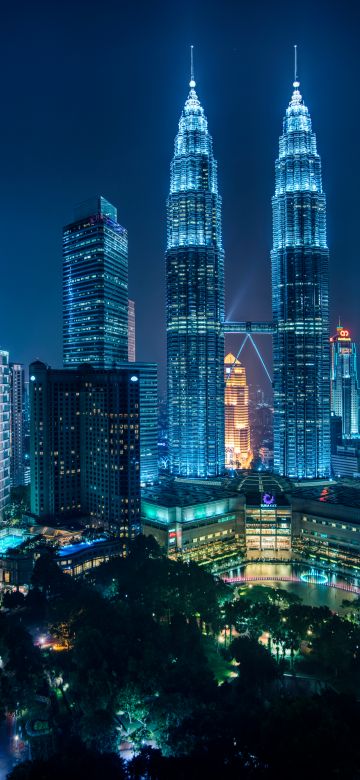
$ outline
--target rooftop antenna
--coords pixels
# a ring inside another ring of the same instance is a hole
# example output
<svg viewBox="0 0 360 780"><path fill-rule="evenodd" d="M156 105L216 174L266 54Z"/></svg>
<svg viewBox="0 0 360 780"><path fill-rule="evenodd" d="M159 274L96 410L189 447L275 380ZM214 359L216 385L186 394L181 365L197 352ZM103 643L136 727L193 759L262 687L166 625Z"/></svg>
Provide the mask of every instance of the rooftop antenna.
<svg viewBox="0 0 360 780"><path fill-rule="evenodd" d="M294 45L294 80L293 84L294 88L298 88L300 84L298 80L298 76L297 59L297 45Z"/></svg>
<svg viewBox="0 0 360 780"><path fill-rule="evenodd" d="M190 88L195 88L196 84L194 77L194 71L193 52L194 46L192 45L190 46L191 64L191 76L189 84Z"/></svg>

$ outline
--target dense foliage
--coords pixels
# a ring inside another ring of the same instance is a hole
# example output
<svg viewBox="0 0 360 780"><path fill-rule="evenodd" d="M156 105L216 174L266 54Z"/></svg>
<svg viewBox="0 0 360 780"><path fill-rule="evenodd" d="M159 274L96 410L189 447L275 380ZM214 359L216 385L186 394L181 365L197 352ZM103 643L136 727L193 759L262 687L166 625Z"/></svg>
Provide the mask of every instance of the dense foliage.
<svg viewBox="0 0 360 780"><path fill-rule="evenodd" d="M360 707L353 693L360 689L359 637L356 604L342 619L325 608L309 608L285 591L262 587L235 592L197 566L165 559L153 539L137 538L127 558L113 559L93 572L90 580L75 580L62 573L50 551L45 551L35 565L33 587L25 599L14 595L5 599L6 613L0 614L0 679L1 713L16 710L23 723L34 717L45 717L51 726L53 746L34 760L17 766L10 775L12 780L55 779L62 777L152 778L255 778L321 776L359 778L360 748L356 735ZM130 751L128 763L119 758L119 746Z"/></svg>

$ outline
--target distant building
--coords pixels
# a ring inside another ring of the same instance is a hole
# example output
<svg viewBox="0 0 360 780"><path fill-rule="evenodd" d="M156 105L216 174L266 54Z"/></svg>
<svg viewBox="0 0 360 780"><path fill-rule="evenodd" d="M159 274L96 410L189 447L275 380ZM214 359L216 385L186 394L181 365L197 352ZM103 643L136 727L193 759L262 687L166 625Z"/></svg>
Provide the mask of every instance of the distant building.
<svg viewBox="0 0 360 780"><path fill-rule="evenodd" d="M10 438L10 469L11 485L17 487L25 484L24 461L24 437L25 433L24 426L25 387L24 380L24 365L17 363L10 363L10 429L11 433Z"/></svg>
<svg viewBox="0 0 360 780"><path fill-rule="evenodd" d="M0 520L3 516L3 511L10 498L10 381L9 352L0 349Z"/></svg>
<svg viewBox="0 0 360 780"><path fill-rule="evenodd" d="M225 358L224 364L225 398L225 462L226 468L249 468L252 460L250 436L249 409L249 389L246 380L246 373L245 368L233 354L229 353Z"/></svg>
<svg viewBox="0 0 360 780"><path fill-rule="evenodd" d="M359 478L360 474L360 441L344 441L344 443L337 446L331 457L332 469L334 477L345 477L347 476Z"/></svg>
<svg viewBox="0 0 360 780"><path fill-rule="evenodd" d="M136 358L136 333L135 310L135 302L129 299L128 304L128 362L135 362Z"/></svg>
<svg viewBox="0 0 360 780"><path fill-rule="evenodd" d="M336 330L336 334L330 338L331 356L331 410L332 414L342 419L342 438L349 438L359 435L359 386L357 368L357 356L356 345L352 338L349 330L339 325Z"/></svg>
<svg viewBox="0 0 360 780"><path fill-rule="evenodd" d="M78 517L95 526L102 526L122 537L133 537L139 530L140 493L139 371L132 365L112 370L94 370L85 365L76 369L52 370L39 361L30 365L31 451L31 512L39 519L50 522L63 522Z"/></svg>
<svg viewBox="0 0 360 780"><path fill-rule="evenodd" d="M120 361L128 361L128 246L127 231L117 222L117 209L100 195L82 204L76 209L74 222L66 226L63 233L63 342L64 366L76 367L83 363L89 363L96 369L110 369L116 367Z"/></svg>

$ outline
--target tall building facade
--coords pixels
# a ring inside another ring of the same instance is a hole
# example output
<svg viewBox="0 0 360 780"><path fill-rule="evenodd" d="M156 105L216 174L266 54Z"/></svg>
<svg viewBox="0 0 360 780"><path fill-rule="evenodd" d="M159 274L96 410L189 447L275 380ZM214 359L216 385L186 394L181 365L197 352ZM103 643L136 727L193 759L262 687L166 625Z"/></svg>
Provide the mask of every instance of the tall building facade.
<svg viewBox="0 0 360 780"><path fill-rule="evenodd" d="M24 437L25 433L24 426L25 398L25 380L24 365L17 363L10 363L10 473L12 486L20 486L25 484L24 461Z"/></svg>
<svg viewBox="0 0 360 780"><path fill-rule="evenodd" d="M135 353L135 303L128 299L128 273L127 232L117 223L117 210L101 196L81 204L76 211L75 221L64 228L63 251L63 302L64 365L78 367L87 362L96 370L103 369L126 368L127 362L132 362L134 369ZM141 403L140 413L141 419L140 449L141 455L141 483L155 482L158 478L157 427L157 370L155 364L145 363L135 366L139 372Z"/></svg>
<svg viewBox="0 0 360 780"><path fill-rule="evenodd" d="M10 380L9 353L4 350L0 350L0 520L3 516L3 511L10 498Z"/></svg>
<svg viewBox="0 0 360 780"><path fill-rule="evenodd" d="M225 397L225 467L230 469L239 468L250 468L252 457L250 435L249 410L249 388L247 384L245 367L241 363L233 354L229 353L225 356L224 365Z"/></svg>
<svg viewBox="0 0 360 780"><path fill-rule="evenodd" d="M275 327L273 346L274 380L274 470L280 474L302 479L328 476L330 472L330 392L328 264L329 255L326 238L326 199L322 187L321 162L316 146L316 137L312 130L310 114L299 91L299 82L295 76L293 93L284 120L279 145L279 154L275 167L276 175L275 194L272 201L273 217L272 283L273 319Z"/></svg>
<svg viewBox="0 0 360 780"><path fill-rule="evenodd" d="M359 435L359 388L357 368L357 357L356 344L352 339L349 329L339 325L336 330L336 334L330 338L331 360L331 414L342 419L342 438L349 438Z"/></svg>
<svg viewBox="0 0 360 780"><path fill-rule="evenodd" d="M171 474L195 477L211 477L223 473L225 464L224 439L224 384L223 379L224 339L222 325L224 318L224 258L221 223L221 200L218 190L216 162L213 155L212 139L208 131L208 123L195 90L196 85L192 75L189 94L182 112L171 165L170 192L167 203L167 240L166 263L167 301L168 424L169 428L169 462Z"/></svg>
<svg viewBox="0 0 360 780"><path fill-rule="evenodd" d="M135 362L136 358L136 335L135 312L135 302L129 299L128 304L128 362Z"/></svg>
<svg viewBox="0 0 360 780"><path fill-rule="evenodd" d="M103 526L122 537L132 537L140 530L140 484L139 373L132 365L112 370L93 370L88 365L75 369L53 370L37 360L30 368L31 447L30 456L32 478L31 483L31 511L38 519L62 522L77 516L97 526Z"/></svg>
<svg viewBox="0 0 360 780"><path fill-rule="evenodd" d="M157 363L132 362L130 367L138 372L140 389L139 399L140 407L140 481L142 486L157 482L159 477L158 454L158 386Z"/></svg>
<svg viewBox="0 0 360 780"><path fill-rule="evenodd" d="M117 222L117 209L100 195L82 204L76 209L74 222L66 226L63 233L63 345L64 365L75 367L86 362L99 369L116 367L118 363L128 359L128 246L127 231Z"/></svg>

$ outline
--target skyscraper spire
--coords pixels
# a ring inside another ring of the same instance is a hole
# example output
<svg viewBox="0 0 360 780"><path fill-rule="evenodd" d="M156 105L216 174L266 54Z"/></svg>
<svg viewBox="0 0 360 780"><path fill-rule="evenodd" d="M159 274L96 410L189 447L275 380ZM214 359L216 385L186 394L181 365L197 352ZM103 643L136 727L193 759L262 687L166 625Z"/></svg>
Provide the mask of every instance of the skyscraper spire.
<svg viewBox="0 0 360 780"><path fill-rule="evenodd" d="M194 76L194 69L193 52L194 46L192 45L190 46L191 66L190 80L189 84L190 88L195 88L196 84L196 82Z"/></svg>
<svg viewBox="0 0 360 780"><path fill-rule="evenodd" d="M298 80L298 76L297 59L297 46L295 43L294 48L294 80L293 84L294 88L296 88L300 86L300 84Z"/></svg>

